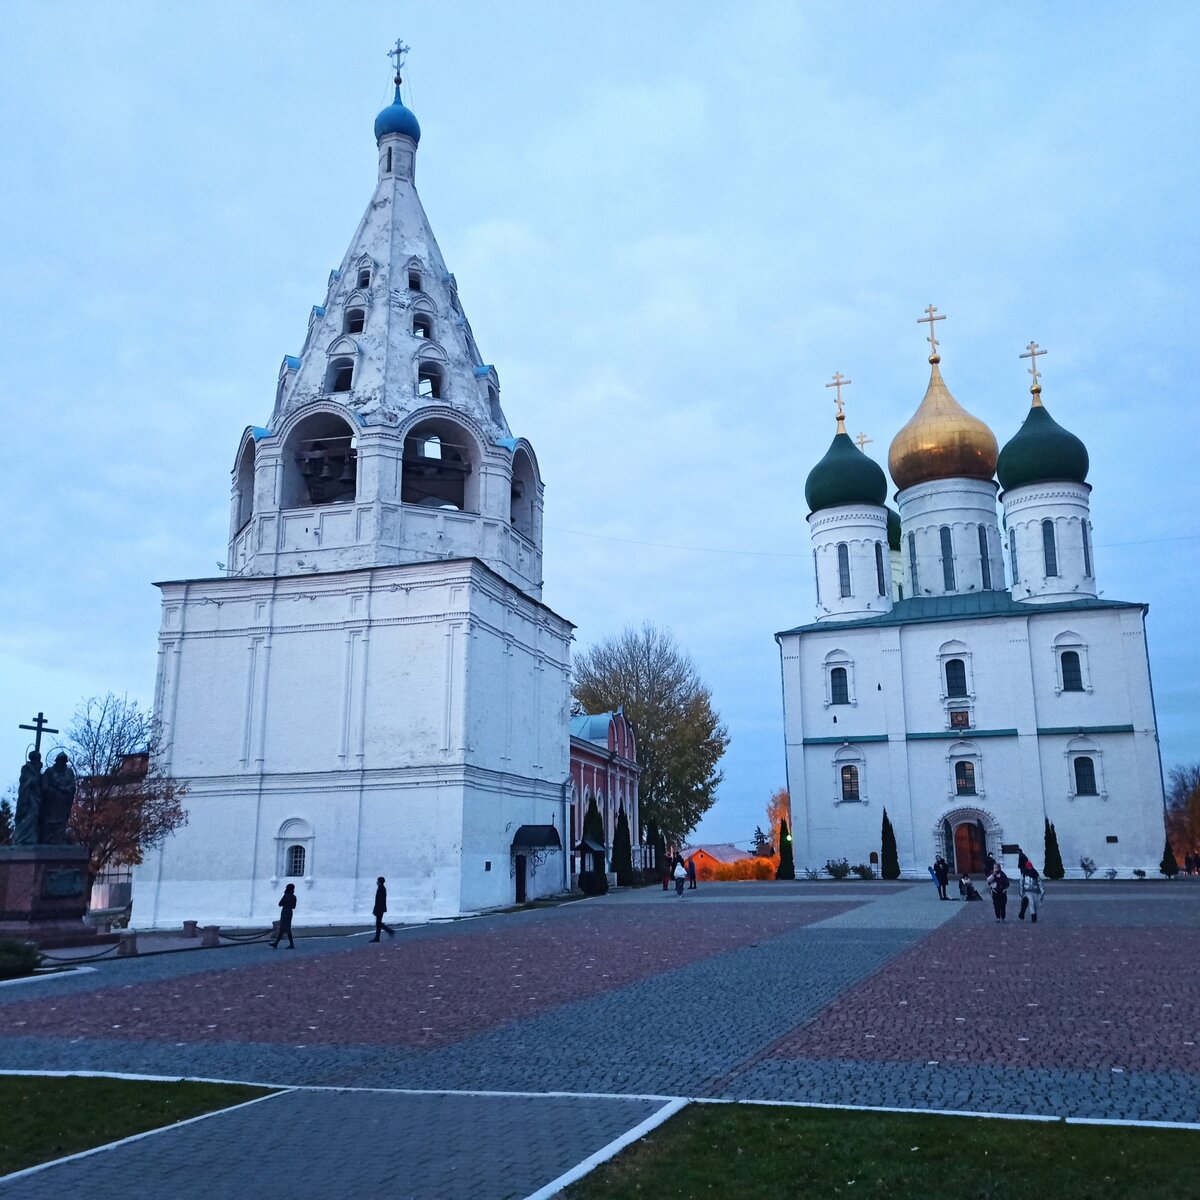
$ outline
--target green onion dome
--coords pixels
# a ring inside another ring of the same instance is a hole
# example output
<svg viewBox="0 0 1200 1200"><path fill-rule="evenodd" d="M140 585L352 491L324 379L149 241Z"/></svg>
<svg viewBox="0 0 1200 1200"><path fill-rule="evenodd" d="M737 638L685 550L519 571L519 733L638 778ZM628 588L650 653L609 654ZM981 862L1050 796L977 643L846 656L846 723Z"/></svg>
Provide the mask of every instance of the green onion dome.
<svg viewBox="0 0 1200 1200"><path fill-rule="evenodd" d="M887 482L882 468L859 449L845 431L843 424L839 420L839 428L826 454L807 476L805 495L809 508L813 512L841 505L856 504L884 505L887 491Z"/></svg>
<svg viewBox="0 0 1200 1200"><path fill-rule="evenodd" d="M1089 469L1089 456L1083 441L1056 423L1041 402L1040 395L1035 391L1032 407L1018 432L1002 449L997 464L997 478L1005 491L1033 483L1066 481L1084 483Z"/></svg>
<svg viewBox="0 0 1200 1200"><path fill-rule="evenodd" d="M887 535L889 550L900 551L901 547L901 520L898 514L889 506L886 511L887 523Z"/></svg>

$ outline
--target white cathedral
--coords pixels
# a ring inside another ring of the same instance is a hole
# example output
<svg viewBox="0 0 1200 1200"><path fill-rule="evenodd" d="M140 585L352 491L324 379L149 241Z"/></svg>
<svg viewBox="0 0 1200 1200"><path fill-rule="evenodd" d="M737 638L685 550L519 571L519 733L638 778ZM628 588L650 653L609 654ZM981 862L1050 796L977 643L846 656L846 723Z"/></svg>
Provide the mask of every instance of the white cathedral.
<svg viewBox="0 0 1200 1200"><path fill-rule="evenodd" d="M269 423L245 429L235 456L229 548L225 576L164 582L155 703L169 773L188 782L188 823L136 870L132 922L145 929L201 918L226 926L268 923L285 882L295 882L302 923L360 922L370 915L377 875L387 877L391 916L414 920L476 910L569 888L569 623L541 603L543 486L533 448L512 433L501 408L498 372L483 360L414 185L419 122L401 100L398 53L395 98L375 120L378 183L343 260L311 314L300 354L283 358Z"/></svg>
<svg viewBox="0 0 1200 1200"><path fill-rule="evenodd" d="M828 859L878 863L884 809L894 828L902 874L922 877L938 853L957 871L980 871L989 852L1014 870L1018 845L1041 867L1046 820L1053 822L1067 875L1080 875L1083 858L1128 877L1133 868L1155 873L1164 845L1163 786L1145 632L1146 605L1099 597L1089 511L1088 454L1082 441L1055 422L1042 402L1037 343L1031 343L1032 406L1022 426L1001 451L991 430L957 403L941 377L933 307L929 307L931 378L920 407L891 443L888 460L899 514L887 507L885 473L846 434L838 385L838 424L833 443L805 482L817 586L817 620L776 635L781 654L787 767L796 867L822 870Z"/></svg>

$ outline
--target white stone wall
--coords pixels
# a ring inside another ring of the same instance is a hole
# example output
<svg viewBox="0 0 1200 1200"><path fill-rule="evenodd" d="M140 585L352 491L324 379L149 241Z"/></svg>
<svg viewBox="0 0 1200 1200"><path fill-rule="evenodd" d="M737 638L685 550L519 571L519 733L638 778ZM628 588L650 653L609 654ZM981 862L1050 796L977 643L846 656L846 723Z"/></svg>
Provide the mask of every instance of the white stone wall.
<svg viewBox="0 0 1200 1200"><path fill-rule="evenodd" d="M568 773L569 624L474 561L464 560L283 578L233 578L164 584L156 710L161 715L170 771L189 784L188 823L138 870L134 890L134 924L168 928L187 918L228 925L265 923L276 912L288 839L306 848L306 872L297 882L299 922L334 923L368 918L376 875L387 877L393 917L451 915L513 901L509 846L519 824L554 824L566 843L562 789Z"/></svg>
<svg viewBox="0 0 1200 1200"><path fill-rule="evenodd" d="M1058 482L1026 485L1006 492L1003 497L1006 528L1009 532L1010 546L1015 542L1018 577L1011 588L1014 599L1031 603L1061 601L1097 595L1090 517L1090 486L1085 483ZM1046 519L1053 523L1057 574L1047 574L1043 527ZM1085 555L1084 539L1086 535L1090 547Z"/></svg>
<svg viewBox="0 0 1200 1200"><path fill-rule="evenodd" d="M893 820L903 872L919 877L942 846L938 836L943 819L977 817L988 830L989 850L1000 842L1021 844L1038 864L1043 856L1045 816L1055 823L1065 867L1075 876L1084 855L1127 876L1134 867L1155 870L1163 843L1163 796L1142 613L1137 606L907 624L876 629L835 627L781 636L788 780L791 789L797 867L821 868L829 857L865 862L879 846L883 807ZM1099 796L1074 796L1069 756L1083 751L1096 758ZM1063 692L1058 658L1065 647L1081 655L1085 692ZM851 705L830 705L827 680L831 663L849 664ZM946 697L944 663L951 656L966 662L968 695L964 701ZM848 762L859 766L861 802L841 802L838 769ZM956 792L954 763L962 761L974 766L976 795L963 797ZM951 730L949 710L965 703L972 728Z"/></svg>

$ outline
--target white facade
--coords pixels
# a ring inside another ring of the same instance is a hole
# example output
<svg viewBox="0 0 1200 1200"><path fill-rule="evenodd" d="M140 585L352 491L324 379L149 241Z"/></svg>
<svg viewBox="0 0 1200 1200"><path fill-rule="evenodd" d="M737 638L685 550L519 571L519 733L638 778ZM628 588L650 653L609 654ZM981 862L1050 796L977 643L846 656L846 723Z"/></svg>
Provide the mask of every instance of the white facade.
<svg viewBox="0 0 1200 1200"><path fill-rule="evenodd" d="M231 528L226 577L164 583L156 700L170 774L187 783L188 822L137 870L134 888L134 926L159 929L190 920L226 925L262 925L274 919L284 882L297 884L299 924L343 923L369 920L377 875L387 877L390 915L400 920L445 916L511 903L517 892L515 838L523 836L521 861L538 865L524 881L528 898L567 889L570 624L540 603L543 485L531 445L513 436L500 406L497 371L484 364L412 182L419 128L398 99L380 136L376 191L321 304L313 309L301 354L285 357L269 427L247 428L234 460Z"/></svg>
<svg viewBox="0 0 1200 1200"><path fill-rule="evenodd" d="M920 878L939 853L956 869L977 869L988 852L1015 868L1017 847L1042 864L1046 821L1053 822L1067 875L1080 875L1083 857L1127 877L1135 868L1155 873L1164 845L1163 787L1145 632L1146 607L1097 598L1086 484L1081 478L1031 481L1002 495L1007 533L1017 553L1008 591L994 480L938 476L936 466L920 475L920 454L934 464L940 431L952 448L969 436L980 452L969 460L996 462L994 437L954 402L930 409L930 383L918 435L897 440L910 483L896 495L901 521L902 596L886 611L871 613L848 597L834 613L828 590L838 582L828 549L863 541L863 506L844 503L810 513L819 595L816 622L776 635L782 662L786 751L796 866L820 871L829 859L879 864L883 810L894 826L902 874ZM812 473L830 493L829 456ZM939 396L948 397L931 356ZM862 470L842 454L842 471Z"/></svg>

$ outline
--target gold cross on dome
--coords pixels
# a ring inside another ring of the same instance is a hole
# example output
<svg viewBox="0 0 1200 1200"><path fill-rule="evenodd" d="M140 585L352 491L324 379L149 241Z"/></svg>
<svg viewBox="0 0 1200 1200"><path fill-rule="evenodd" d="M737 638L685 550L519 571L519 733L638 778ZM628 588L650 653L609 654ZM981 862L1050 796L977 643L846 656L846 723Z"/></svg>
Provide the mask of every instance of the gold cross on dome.
<svg viewBox="0 0 1200 1200"><path fill-rule="evenodd" d="M850 385L852 381L844 378L839 371L833 377L832 382L825 384L827 388L832 387L836 389L835 396L835 403L837 407L837 411L836 415L839 422L844 419L843 404L841 391L842 387Z"/></svg>
<svg viewBox="0 0 1200 1200"><path fill-rule="evenodd" d="M1022 359L1031 359L1031 366L1027 371L1033 378L1032 390L1040 391L1040 374L1036 366L1036 361L1039 356L1044 356L1048 352L1038 346L1034 340L1027 345L1027 352L1018 356Z"/></svg>
<svg viewBox="0 0 1200 1200"><path fill-rule="evenodd" d="M866 436L864 432L860 432L854 440L861 452L864 449L865 445L873 443L873 439Z"/></svg>
<svg viewBox="0 0 1200 1200"><path fill-rule="evenodd" d="M927 339L931 346L931 357L936 357L938 352L938 340L936 339L934 321L946 319L944 314L937 315L937 308L931 304L924 310L927 315L918 319L918 323L925 323L929 325L929 333Z"/></svg>

